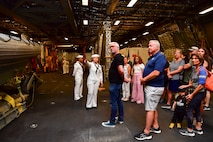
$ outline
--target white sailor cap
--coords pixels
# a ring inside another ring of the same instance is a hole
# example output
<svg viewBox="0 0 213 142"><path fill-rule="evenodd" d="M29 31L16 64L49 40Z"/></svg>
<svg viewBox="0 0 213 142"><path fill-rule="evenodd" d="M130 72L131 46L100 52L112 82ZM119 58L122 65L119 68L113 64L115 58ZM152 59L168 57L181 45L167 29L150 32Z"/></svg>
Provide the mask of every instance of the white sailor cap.
<svg viewBox="0 0 213 142"><path fill-rule="evenodd" d="M98 54L94 54L90 57L92 58L96 58L95 57L99 58L100 56Z"/></svg>
<svg viewBox="0 0 213 142"><path fill-rule="evenodd" d="M83 58L83 55L79 55L75 58Z"/></svg>

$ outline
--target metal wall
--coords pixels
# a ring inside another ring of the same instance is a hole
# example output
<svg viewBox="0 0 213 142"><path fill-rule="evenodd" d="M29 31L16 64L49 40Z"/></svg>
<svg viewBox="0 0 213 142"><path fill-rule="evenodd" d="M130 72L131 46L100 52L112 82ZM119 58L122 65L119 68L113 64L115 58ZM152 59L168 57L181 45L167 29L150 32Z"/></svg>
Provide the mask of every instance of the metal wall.
<svg viewBox="0 0 213 142"><path fill-rule="evenodd" d="M0 40L0 85L4 83L9 79L15 75L16 71L24 68L25 66L30 60L33 57L40 55L41 49L41 45L40 45L36 43L25 43L25 42L21 40L19 41L12 39L11 39L7 42Z"/></svg>

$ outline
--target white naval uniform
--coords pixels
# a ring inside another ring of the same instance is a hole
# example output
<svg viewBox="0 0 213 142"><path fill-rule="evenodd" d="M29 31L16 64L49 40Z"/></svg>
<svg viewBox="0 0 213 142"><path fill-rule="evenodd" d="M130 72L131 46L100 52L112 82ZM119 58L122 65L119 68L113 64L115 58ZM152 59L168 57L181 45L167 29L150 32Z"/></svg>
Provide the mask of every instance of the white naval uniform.
<svg viewBox="0 0 213 142"><path fill-rule="evenodd" d="M65 60L63 60L63 74L65 74L69 73L69 61Z"/></svg>
<svg viewBox="0 0 213 142"><path fill-rule="evenodd" d="M83 97L82 92L83 94L83 70L84 72L83 68L83 64L78 61L74 64L74 68L72 76L76 77L75 78L75 82L74 93L74 100L78 100Z"/></svg>
<svg viewBox="0 0 213 142"><path fill-rule="evenodd" d="M100 83L103 83L103 77L102 68L100 64L96 64L93 62L87 62L87 64L89 67L89 75L87 81L88 93L87 97L86 108L98 107L97 106L97 96L98 90Z"/></svg>
<svg viewBox="0 0 213 142"><path fill-rule="evenodd" d="M128 98L129 100L130 94L130 82L123 82L122 86L123 98ZM127 64L125 65L124 66L124 77L129 79L130 81L130 77L128 77L128 67L131 65Z"/></svg>

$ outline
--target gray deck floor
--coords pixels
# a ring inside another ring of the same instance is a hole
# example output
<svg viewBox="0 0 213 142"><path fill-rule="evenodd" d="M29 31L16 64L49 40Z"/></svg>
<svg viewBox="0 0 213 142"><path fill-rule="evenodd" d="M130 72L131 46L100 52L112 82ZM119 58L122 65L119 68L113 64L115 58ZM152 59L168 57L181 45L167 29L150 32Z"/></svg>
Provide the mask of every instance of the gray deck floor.
<svg viewBox="0 0 213 142"><path fill-rule="evenodd" d="M35 99L33 105L26 110L21 116L13 121L0 131L0 142L135 142L133 136L142 130L145 125L145 115L144 106L129 102L124 102L125 122L124 124L119 124L114 128L106 128L100 125L102 121L108 120L110 114L109 97L109 93L107 89L104 91L100 91L98 95L98 109L85 110L85 104L87 91L85 83L84 88L84 95L83 99L77 102L73 100L73 88L74 84L73 79L70 75L63 75L56 72L43 74L41 76L45 82L37 89ZM209 142L213 140L213 110L204 112L204 123L203 125L204 135L197 135L194 137L187 137L181 136L176 128L172 129L168 128L172 115L171 111L161 109L159 104L159 118L160 126L162 130L162 134L153 134L153 139L149 142ZM38 124L38 127L34 128L34 129L30 127L33 123ZM104 87L108 88L108 83L106 83ZM184 124L186 127L186 123L184 119Z"/></svg>

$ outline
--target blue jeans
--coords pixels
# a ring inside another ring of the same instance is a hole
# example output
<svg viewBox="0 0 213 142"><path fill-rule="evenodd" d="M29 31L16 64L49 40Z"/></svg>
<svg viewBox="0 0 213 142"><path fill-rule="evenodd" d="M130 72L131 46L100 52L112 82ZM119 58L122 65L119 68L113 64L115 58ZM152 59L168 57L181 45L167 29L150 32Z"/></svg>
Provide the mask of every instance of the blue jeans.
<svg viewBox="0 0 213 142"><path fill-rule="evenodd" d="M188 106L187 110L187 114L188 128L192 128L194 115L193 112L195 113L195 117L197 122L201 122L201 119L200 108L202 100L205 98L206 94L206 92L200 92L196 94L189 103Z"/></svg>
<svg viewBox="0 0 213 142"><path fill-rule="evenodd" d="M117 108L118 110L118 121L123 121L124 117L123 104L121 99L121 95L120 92L122 84L110 83L109 92L110 90L110 102L111 110L110 123L115 124L115 119L117 112Z"/></svg>

